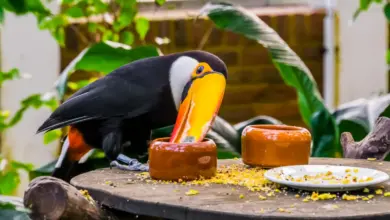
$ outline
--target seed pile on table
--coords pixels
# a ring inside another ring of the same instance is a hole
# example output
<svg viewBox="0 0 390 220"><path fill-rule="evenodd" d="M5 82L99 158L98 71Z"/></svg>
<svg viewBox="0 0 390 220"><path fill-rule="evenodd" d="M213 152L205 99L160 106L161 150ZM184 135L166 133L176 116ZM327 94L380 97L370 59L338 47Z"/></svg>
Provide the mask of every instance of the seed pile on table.
<svg viewBox="0 0 390 220"><path fill-rule="evenodd" d="M151 179L148 172L137 174L139 180L154 184L177 184L189 186L197 185L208 186L212 184L221 184L233 186L239 186L246 187L249 191L256 192L265 192L257 197L260 200L264 200L277 194L282 195L287 195L286 187L282 187L278 184L270 181L264 177L264 174L267 170L255 167L253 168L249 168L242 164L234 164L232 165L224 165L219 167L215 176L208 179L201 178L197 180L187 181L180 180L176 181L169 181L155 180ZM367 187L362 191L363 195L355 195L328 193L324 193L312 192L311 194L305 193L299 194L301 191L294 196L304 202L322 200L330 200L340 198L347 201L358 200L367 201L373 199L375 194L390 197L390 192L383 192L383 189L379 188L372 192ZM299 181L312 180L316 178L331 180L344 183L348 183L344 180L335 178L330 171L319 175L310 177L306 176L301 179L297 178L291 181ZM357 179L351 174L347 174L348 181L355 182L361 182L370 181L372 178ZM185 195L197 195L201 193L197 190L190 189ZM357 170L349 171L351 170L346 170L347 173L357 173ZM242 199L246 196L240 193L239 198ZM231 191L235 191L234 187Z"/></svg>

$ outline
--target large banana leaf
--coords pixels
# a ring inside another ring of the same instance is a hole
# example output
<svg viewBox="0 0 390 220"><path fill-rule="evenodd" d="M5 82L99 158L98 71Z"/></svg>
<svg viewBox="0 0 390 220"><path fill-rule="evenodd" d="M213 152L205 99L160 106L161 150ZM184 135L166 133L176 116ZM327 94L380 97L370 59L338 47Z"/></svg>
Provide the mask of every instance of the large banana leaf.
<svg viewBox="0 0 390 220"><path fill-rule="evenodd" d="M372 130L374 125L377 118L381 116L390 117L390 94L380 96L369 99L358 99L344 104L338 107L333 113L333 117L334 117L339 128L339 135L343 132L350 132L352 135L355 141L360 141ZM390 160L390 156L389 156L384 160Z"/></svg>
<svg viewBox="0 0 390 220"><path fill-rule="evenodd" d="M114 42L104 41L93 45L85 49L64 69L56 83L56 87L60 98L62 99L65 94L67 86L67 81L70 74L77 70L94 71L103 73L107 74L119 67L128 63L141 59L160 55L159 51L156 47L152 46L143 46L131 48L127 45L122 44Z"/></svg>
<svg viewBox="0 0 390 220"><path fill-rule="evenodd" d="M313 140L314 143L312 152L312 156L327 157L334 157L341 154L341 149L337 146L338 138L338 129L334 120L329 111L324 104L316 83L310 71L300 58L274 30L254 14L241 7L226 3L207 3L201 10L201 15L206 14L214 23L218 28L239 34L256 41L264 46L268 51L275 66L286 84L296 89L299 105L300 112L305 123L311 128L312 132L316 134L315 138L320 138L323 134L327 136L327 143L322 143L318 140ZM317 123L323 124L327 126L313 126L313 120ZM320 112L322 117L313 118L314 114L319 115Z"/></svg>
<svg viewBox="0 0 390 220"><path fill-rule="evenodd" d="M359 141L365 137L372 129L374 125L376 120L379 116L383 116L390 117L390 112L388 108L390 101L390 94L380 96L369 99L358 99L344 104L338 107L333 113L333 115L339 127L339 132L341 133L345 131L351 132L353 136L355 141Z"/></svg>

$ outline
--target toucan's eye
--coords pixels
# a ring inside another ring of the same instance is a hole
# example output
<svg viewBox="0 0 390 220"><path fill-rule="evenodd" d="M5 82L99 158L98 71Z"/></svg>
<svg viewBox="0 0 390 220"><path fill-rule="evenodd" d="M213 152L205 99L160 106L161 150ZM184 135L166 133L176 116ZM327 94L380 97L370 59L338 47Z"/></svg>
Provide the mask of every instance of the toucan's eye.
<svg viewBox="0 0 390 220"><path fill-rule="evenodd" d="M197 74L201 74L203 72L204 68L205 67L201 65L201 66L198 67L196 71Z"/></svg>

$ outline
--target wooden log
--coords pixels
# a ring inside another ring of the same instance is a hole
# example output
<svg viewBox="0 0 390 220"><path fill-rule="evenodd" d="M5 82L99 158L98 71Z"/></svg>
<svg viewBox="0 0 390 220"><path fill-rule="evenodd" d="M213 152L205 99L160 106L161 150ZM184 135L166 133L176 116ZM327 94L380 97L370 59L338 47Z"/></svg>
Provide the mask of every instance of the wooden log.
<svg viewBox="0 0 390 220"><path fill-rule="evenodd" d="M76 188L63 180L48 176L43 176L33 179L24 194L24 203L25 207L30 208L32 212L31 212L30 217L34 220L47 219L54 220L59 219L63 220L70 219L95 220L106 219L115 220L118 218L108 211L102 208L88 195L84 195Z"/></svg>
<svg viewBox="0 0 390 220"><path fill-rule="evenodd" d="M377 160L383 160L389 154L390 150L390 119L386 117L379 117L376 121L375 125L372 131L362 140L358 142L355 142L350 132L343 132L340 138L341 144L343 148L345 158L364 159L370 158L374 158Z"/></svg>

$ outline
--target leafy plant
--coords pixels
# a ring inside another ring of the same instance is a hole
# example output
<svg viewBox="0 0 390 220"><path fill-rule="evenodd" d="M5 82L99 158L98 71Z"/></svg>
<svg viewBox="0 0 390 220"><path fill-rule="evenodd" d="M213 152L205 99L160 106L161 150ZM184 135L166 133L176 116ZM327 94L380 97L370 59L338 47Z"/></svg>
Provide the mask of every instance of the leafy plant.
<svg viewBox="0 0 390 220"><path fill-rule="evenodd" d="M214 23L218 28L240 34L261 44L267 49L274 64L286 84L296 89L298 97L299 107L301 115L304 121L312 131L314 136L312 154L313 156L330 157L341 156L341 148L338 144L338 128L329 110L327 109L319 92L315 81L310 71L299 57L285 42L275 31L254 14L241 7L225 3L209 3L202 8L201 13L207 15Z"/></svg>
<svg viewBox="0 0 390 220"><path fill-rule="evenodd" d="M28 172L32 170L33 166L30 164L21 163L21 162L7 160L6 158L0 157L0 194L5 195L10 195L13 193L20 181L19 173L17 173L21 170L27 171Z"/></svg>
<svg viewBox="0 0 390 220"><path fill-rule="evenodd" d="M366 11L369 9L372 4L381 4L383 7L383 11L385 18L386 16L387 21L390 21L390 3L389 1L377 0L360 0L360 3L358 9L357 8L353 16L353 20L356 20L359 15L362 13L360 12ZM387 65L388 64L390 64L390 50L388 49L386 56Z"/></svg>
<svg viewBox="0 0 390 220"><path fill-rule="evenodd" d="M85 81L67 82L68 76L79 70L92 71L98 71L105 74L122 65L131 61L147 57L159 55L157 48L153 46L146 46L130 48L138 39L143 45L145 36L149 28L149 23L147 19L136 17L137 13L136 0L116 0L111 1L93 0L62 0L61 6L64 10L57 14L53 14L49 9L44 6L45 0L2 0L0 3L0 23L4 22L4 14L6 11L18 15L33 14L37 20L37 26L43 30L48 30L57 41L60 46L64 47L66 43L65 34L65 28L72 28L88 46L81 53L63 72L57 84L57 88L58 94L51 92L40 94L33 94L20 101L20 109L13 113L6 110L0 111L0 132L3 132L12 127L22 120L24 114L28 109L32 108L36 109L44 107L54 110L64 99L64 95L67 87L76 90L86 85L95 79L89 79ZM7 159L3 155L1 163L6 163L8 168L0 167L1 177L0 175L1 186L1 194L11 193L17 186L20 181L17 170L22 168L23 163L17 162ZM13 68L7 72L0 72L0 88L4 82L23 78L17 68ZM56 140L62 137L62 130L55 130L45 134L43 142L47 144ZM80 18L87 18L88 33L83 35L79 29L74 20ZM91 19L95 16L102 17L102 20ZM107 14L114 19L105 19ZM31 171L32 167L25 165L25 168L30 167L27 171Z"/></svg>
<svg viewBox="0 0 390 220"><path fill-rule="evenodd" d="M209 3L204 6L201 12L209 17L215 24L218 28L240 34L261 44L269 51L270 57L286 84L296 89L298 96L299 107L303 120L311 130L313 142L312 156L319 157L338 157L342 156L342 150L339 139L341 133L345 131L351 132L357 141L365 137L371 130L376 119L380 116L385 116L390 117L390 95L381 96L368 100L362 99L340 106L336 111L332 112L327 109L318 91L317 86L309 70L301 60L280 37L276 32L255 15L240 7L225 3ZM372 2L380 3L382 1L360 1L362 10L366 10ZM384 10L390 10L389 2L387 3Z"/></svg>

